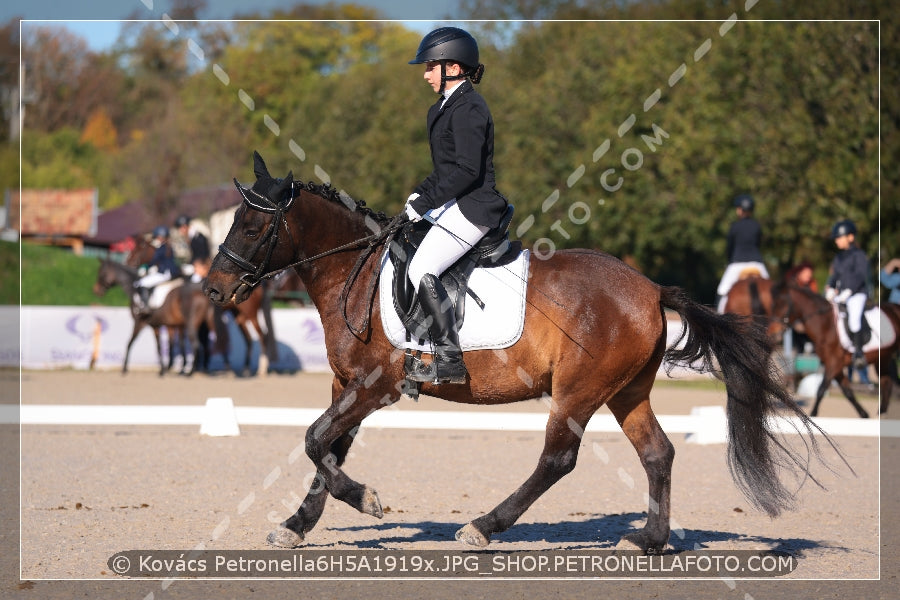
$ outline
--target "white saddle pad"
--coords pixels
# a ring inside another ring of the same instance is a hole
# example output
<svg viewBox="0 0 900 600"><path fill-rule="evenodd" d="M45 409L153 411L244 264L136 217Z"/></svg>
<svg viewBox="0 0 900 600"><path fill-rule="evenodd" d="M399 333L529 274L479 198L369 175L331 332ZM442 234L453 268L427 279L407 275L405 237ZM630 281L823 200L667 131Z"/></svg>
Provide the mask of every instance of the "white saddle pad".
<svg viewBox="0 0 900 600"><path fill-rule="evenodd" d="M896 338L896 333L889 319L879 307L874 307L864 312L864 317L867 321L872 332L871 338L863 347L864 352L873 351L891 345ZM838 324L838 329L840 341L843 348L849 352L853 352L853 346L843 320L838 313L837 306L835 305L834 311Z"/></svg>
<svg viewBox="0 0 900 600"><path fill-rule="evenodd" d="M529 250L523 250L513 262L504 266L475 269L469 279L469 288L485 303L484 310L467 294L465 298L465 314L462 327L459 332L460 344L463 351L483 349L499 349L509 347L520 338L524 327L526 288L529 265ZM406 331L393 305L393 265L385 252L383 256L379 286L379 296L382 325L389 340L397 348L419 350L430 353L432 349L428 342L424 345L406 341Z"/></svg>
<svg viewBox="0 0 900 600"><path fill-rule="evenodd" d="M168 294L174 289L183 285L184 281L182 277L177 277L171 280L162 282L154 287L148 299L148 307L154 310L162 306Z"/></svg>

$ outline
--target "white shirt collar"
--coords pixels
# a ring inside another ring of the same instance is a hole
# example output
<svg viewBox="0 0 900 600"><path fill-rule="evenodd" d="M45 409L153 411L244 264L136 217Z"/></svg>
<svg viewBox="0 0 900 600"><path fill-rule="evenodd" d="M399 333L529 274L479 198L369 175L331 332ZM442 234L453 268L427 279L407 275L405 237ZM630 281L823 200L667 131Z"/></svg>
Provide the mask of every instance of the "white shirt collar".
<svg viewBox="0 0 900 600"><path fill-rule="evenodd" d="M465 82L465 79L458 82L450 88L445 87L443 94L443 100L441 106L442 107L457 88Z"/></svg>

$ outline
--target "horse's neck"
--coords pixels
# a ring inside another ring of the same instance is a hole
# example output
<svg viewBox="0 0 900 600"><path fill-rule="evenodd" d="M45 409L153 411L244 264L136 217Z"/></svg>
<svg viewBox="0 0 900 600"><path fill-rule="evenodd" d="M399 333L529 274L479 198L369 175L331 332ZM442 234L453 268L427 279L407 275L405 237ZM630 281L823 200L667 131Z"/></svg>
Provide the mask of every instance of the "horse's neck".
<svg viewBox="0 0 900 600"><path fill-rule="evenodd" d="M800 299L800 302L795 302L800 310L802 320L807 323L811 320L820 321L823 326L817 327L806 326L807 335L814 341L828 329L828 324L833 323L833 316L834 312L831 303L824 299L813 295L800 290L795 292Z"/></svg>
<svg viewBox="0 0 900 600"><path fill-rule="evenodd" d="M313 198L301 200L294 205L299 207L292 226L303 230L299 242L304 258L309 258L364 239L374 233L366 224L365 216L357 211L351 211L336 202L313 194ZM297 265L296 271L305 285L312 301L320 309L334 304L360 254L366 248L364 243L360 248L353 248ZM362 271L353 286L365 285L372 270L367 268ZM368 260L376 260L381 252L376 249L375 256ZM299 224L313 224L305 229Z"/></svg>
<svg viewBox="0 0 900 600"><path fill-rule="evenodd" d="M111 263L111 268L113 268L116 274L116 279L126 292L126 293L130 292L134 283L138 278L137 274L128 269L124 265L120 265L116 263Z"/></svg>

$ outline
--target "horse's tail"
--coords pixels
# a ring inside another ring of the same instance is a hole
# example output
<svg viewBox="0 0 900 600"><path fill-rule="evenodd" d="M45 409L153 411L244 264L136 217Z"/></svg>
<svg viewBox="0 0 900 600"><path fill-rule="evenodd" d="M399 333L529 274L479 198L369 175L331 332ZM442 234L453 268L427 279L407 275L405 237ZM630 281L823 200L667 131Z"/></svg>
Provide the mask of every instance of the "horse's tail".
<svg viewBox="0 0 900 600"><path fill-rule="evenodd" d="M807 477L822 487L809 471L812 454L821 460L821 454L813 434L826 435L799 407L778 380L771 357L772 345L762 325L749 318L734 314L719 314L689 298L682 289L674 287L661 287L661 306L678 312L684 326L678 340L664 355L668 370L677 365L700 371L712 371L724 381L727 395L728 465L734 482L751 504L773 517L794 506L794 493L788 490L779 478L779 468L786 468L802 479ZM796 418L798 432L803 428L807 434L805 457L787 445L784 440L769 428L769 417L774 416L780 409L786 410ZM683 347L677 347L683 339Z"/></svg>
<svg viewBox="0 0 900 600"><path fill-rule="evenodd" d="M748 284L748 289L750 297L751 311L754 316L766 316L767 312L761 301L758 282L756 279L752 279Z"/></svg>
<svg viewBox="0 0 900 600"><path fill-rule="evenodd" d="M266 339L262 341L264 342L266 355L270 362L278 362L278 357L277 342L275 337L274 324L272 316L272 302L274 294L274 287L267 280L263 284L263 290L261 302L261 308L265 322L266 330Z"/></svg>

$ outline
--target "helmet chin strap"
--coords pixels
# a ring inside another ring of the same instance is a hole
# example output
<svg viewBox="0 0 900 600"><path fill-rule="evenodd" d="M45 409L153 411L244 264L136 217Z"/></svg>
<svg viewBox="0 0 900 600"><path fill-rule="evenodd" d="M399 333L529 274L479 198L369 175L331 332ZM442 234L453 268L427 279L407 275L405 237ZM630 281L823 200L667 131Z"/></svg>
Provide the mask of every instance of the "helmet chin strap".
<svg viewBox="0 0 900 600"><path fill-rule="evenodd" d="M446 60L440 60L441 72L441 84L439 89L437 93L443 95L446 86L446 82L451 81L455 81L459 80L464 79L468 76L466 73L461 73L456 76L450 76L446 75Z"/></svg>

